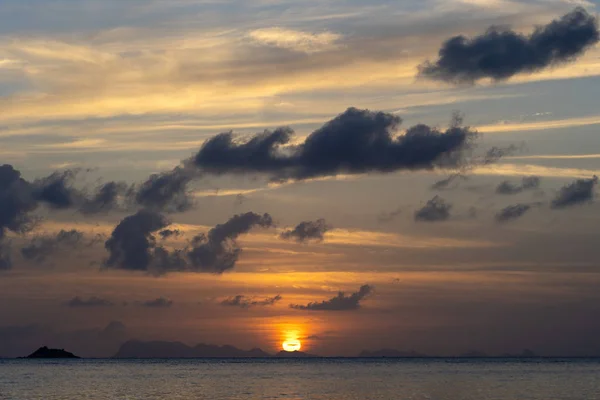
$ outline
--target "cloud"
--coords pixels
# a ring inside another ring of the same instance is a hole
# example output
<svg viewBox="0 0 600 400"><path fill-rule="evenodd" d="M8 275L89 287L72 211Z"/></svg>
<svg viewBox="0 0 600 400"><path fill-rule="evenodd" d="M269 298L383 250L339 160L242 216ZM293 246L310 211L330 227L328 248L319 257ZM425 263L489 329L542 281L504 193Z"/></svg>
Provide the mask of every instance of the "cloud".
<svg viewBox="0 0 600 400"><path fill-rule="evenodd" d="M346 296L344 292L340 291L334 298L320 302L311 302L306 305L290 304L290 308L301 310L320 311L341 311L358 310L361 306L360 302L373 292L373 287L369 285L364 285L360 287L359 291Z"/></svg>
<svg viewBox="0 0 600 400"><path fill-rule="evenodd" d="M273 297L269 297L262 300L255 300L252 298L242 295L236 295L238 296L231 297L221 301L220 305L233 307L248 308L258 306L271 306L282 300L282 295L277 295Z"/></svg>
<svg viewBox="0 0 600 400"><path fill-rule="evenodd" d="M500 211L495 215L495 220L500 223L502 223L518 219L524 215L533 208L531 204L517 204L515 205L511 205L506 207Z"/></svg>
<svg viewBox="0 0 600 400"><path fill-rule="evenodd" d="M142 303L143 307L156 308L169 308L173 305L173 301L163 297L162 297L151 300Z"/></svg>
<svg viewBox="0 0 600 400"><path fill-rule="evenodd" d="M37 236L32 239L29 244L21 248L21 254L25 259L41 263L48 257L65 247L72 249L81 245L83 241L84 235L82 232L75 230L61 230L56 235L50 236Z"/></svg>
<svg viewBox="0 0 600 400"><path fill-rule="evenodd" d="M94 296L87 298L89 299L84 299L78 296L76 296L67 302L66 305L69 307L79 308L80 307L109 307L115 305L111 301L98 297Z"/></svg>
<svg viewBox="0 0 600 400"><path fill-rule="evenodd" d="M159 232L159 236L163 239L167 239L173 237L177 237L181 235L183 233L179 230L175 229L165 229Z"/></svg>
<svg viewBox="0 0 600 400"><path fill-rule="evenodd" d="M461 181L465 181L469 179L468 177L460 173L452 174L446 178L438 181L434 183L431 187L432 190L442 190L453 189L457 187Z"/></svg>
<svg viewBox="0 0 600 400"><path fill-rule="evenodd" d="M330 32L313 33L305 32L282 28L275 27L273 28L264 28L251 31L248 36L259 44L277 47L294 51L309 53L313 53L331 49L335 44L336 41L340 39L340 35Z"/></svg>
<svg viewBox="0 0 600 400"><path fill-rule="evenodd" d="M350 108L308 136L303 143L296 145L289 144L294 133L291 128L282 128L257 134L244 142L237 142L231 132L220 134L206 141L192 161L202 172L217 174L235 174L258 173L266 174L276 181L297 180L335 176L340 174L387 173L402 170L429 170L435 168L456 167L464 163L465 151L469 149L477 133L467 127L461 127L462 120L456 117L449 128L444 132L423 124L410 127L404 135L394 136L401 122L401 118L393 114Z"/></svg>
<svg viewBox="0 0 600 400"><path fill-rule="evenodd" d="M403 212L402 208L401 207L389 212L383 212L378 215L377 219L379 223L385 223L393 221L393 220Z"/></svg>
<svg viewBox="0 0 600 400"><path fill-rule="evenodd" d="M554 209L560 209L593 201L595 194L595 188L598 183L598 177L595 176L590 179L579 179L561 188L556 196L552 201L550 206Z"/></svg>
<svg viewBox="0 0 600 400"><path fill-rule="evenodd" d="M112 233L110 238L105 242L105 247L109 253L109 257L105 262L105 266L123 269L141 271L150 271L154 257L154 251L156 247L155 240L153 233L166 227L170 224L168 220L160 214L153 211L141 210L135 214L124 218L115 228Z"/></svg>
<svg viewBox="0 0 600 400"><path fill-rule="evenodd" d="M526 36L506 28L492 26L484 34L470 39L463 36L455 36L445 42L439 52L439 59L432 63L428 61L419 66L419 75L432 79L452 83L474 83L482 79L489 78L496 81L502 81L521 73L533 73L549 67L572 61L598 42L600 38L597 19L580 6L576 9L544 26L537 27L530 35Z"/></svg>
<svg viewBox="0 0 600 400"><path fill-rule="evenodd" d="M315 221L304 221L297 225L294 229L283 232L280 237L285 240L294 240L300 243L305 243L312 240L318 241L320 242L324 240L324 234L328 231L332 229L332 227L326 223L325 219L319 219Z"/></svg>
<svg viewBox="0 0 600 400"><path fill-rule="evenodd" d="M445 200L438 196L436 196L428 201L426 205L422 208L416 211L414 215L415 221L424 222L435 222L448 220L450 217L450 211L453 206L445 201Z"/></svg>
<svg viewBox="0 0 600 400"><path fill-rule="evenodd" d="M209 231L207 235L202 234L195 237L192 242L191 247L187 252L187 256L191 264L190 268L195 271L200 272L207 272L219 274L229 270L233 269L237 261L242 250L238 245L236 241L237 237L250 231L253 227L258 226L266 228L274 226L272 217L268 214L261 215L249 211L248 213L236 215L224 224L217 225Z"/></svg>
<svg viewBox="0 0 600 400"><path fill-rule="evenodd" d="M99 186L91 197L85 199L79 210L84 214L93 214L104 213L122 208L119 202L120 199L124 199L130 196L133 189L128 185L122 182L108 182Z"/></svg>
<svg viewBox="0 0 600 400"><path fill-rule="evenodd" d="M188 188L189 183L194 179L196 173L189 168L183 166L179 166L170 171L151 175L148 179L139 186L135 195L135 202L142 207L159 211L172 212L182 212L190 209L193 205L193 198L191 193Z"/></svg>
<svg viewBox="0 0 600 400"><path fill-rule="evenodd" d="M5 271L12 269L12 252L11 243L4 238L0 238L0 272Z"/></svg>
<svg viewBox="0 0 600 400"><path fill-rule="evenodd" d="M273 226L273 218L268 214L260 215L252 212L236 215L223 224L216 225L208 233L195 236L185 248L170 250L157 244L155 233L164 238L170 236L165 232L177 232L166 228L171 224L163 215L157 212L148 210L142 210L123 219L112 232L111 236L105 243L105 247L109 252L109 257L105 262L105 267L136 271L144 271L156 275L161 275L171 272L199 272L220 274L234 268L242 250L235 240L242 234L248 233L253 227L260 226L264 228Z"/></svg>
<svg viewBox="0 0 600 400"><path fill-rule="evenodd" d="M536 189L539 187L541 180L538 176L531 176L529 177L523 177L520 185L513 184L507 181L504 181L498 185L496 189L496 193L504 195L512 195L520 193L527 190Z"/></svg>

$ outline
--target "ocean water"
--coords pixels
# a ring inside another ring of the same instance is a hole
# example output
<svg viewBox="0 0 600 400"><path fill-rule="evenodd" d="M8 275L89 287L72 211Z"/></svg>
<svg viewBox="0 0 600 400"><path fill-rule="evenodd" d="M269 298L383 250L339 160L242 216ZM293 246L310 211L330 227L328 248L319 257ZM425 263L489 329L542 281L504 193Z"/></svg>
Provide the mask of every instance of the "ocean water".
<svg viewBox="0 0 600 400"><path fill-rule="evenodd" d="M600 361L596 360L489 360L367 360L345 359L293 360L269 360L0 360L0 399L40 399L49 400L94 399L161 400L192 399L254 399L419 400L589 400L600 399Z"/></svg>

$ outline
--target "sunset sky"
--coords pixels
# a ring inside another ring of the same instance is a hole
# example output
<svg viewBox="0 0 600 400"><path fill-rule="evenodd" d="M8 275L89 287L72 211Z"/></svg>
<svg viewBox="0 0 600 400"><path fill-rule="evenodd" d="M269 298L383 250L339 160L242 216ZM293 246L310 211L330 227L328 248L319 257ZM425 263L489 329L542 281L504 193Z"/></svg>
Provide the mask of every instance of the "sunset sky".
<svg viewBox="0 0 600 400"><path fill-rule="evenodd" d="M492 354L519 353L527 347L543 355L600 355L600 205L594 201L600 170L600 51L597 19L600 1L563 0L4 0L0 9L0 144L0 240L0 356L22 356L42 345L63 347L82 356L112 356L125 339L180 341L191 345L207 343L278 352L284 339L299 339L303 351L324 355L357 355L360 351L387 348L438 355L454 355L476 350Z"/></svg>

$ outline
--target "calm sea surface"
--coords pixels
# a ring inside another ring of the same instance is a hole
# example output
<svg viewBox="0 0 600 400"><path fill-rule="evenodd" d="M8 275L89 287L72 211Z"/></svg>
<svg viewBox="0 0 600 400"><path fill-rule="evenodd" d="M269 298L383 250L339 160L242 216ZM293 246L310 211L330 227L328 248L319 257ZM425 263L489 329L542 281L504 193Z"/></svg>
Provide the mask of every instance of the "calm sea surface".
<svg viewBox="0 0 600 400"><path fill-rule="evenodd" d="M116 360L12 360L0 361L0 399L145 399L316 399L373 400L377 399L414 400L585 400L600 399L600 360L501 361L413 360L330 360L163 360L142 361Z"/></svg>

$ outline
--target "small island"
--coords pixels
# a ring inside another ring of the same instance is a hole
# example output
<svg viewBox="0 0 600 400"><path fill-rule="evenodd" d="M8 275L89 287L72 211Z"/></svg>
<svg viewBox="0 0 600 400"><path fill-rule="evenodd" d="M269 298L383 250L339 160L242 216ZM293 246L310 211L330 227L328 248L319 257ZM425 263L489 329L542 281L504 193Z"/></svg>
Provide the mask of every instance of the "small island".
<svg viewBox="0 0 600 400"><path fill-rule="evenodd" d="M34 359L76 359L80 358L72 353L68 352L63 349L51 349L45 346L43 346L31 354L23 358Z"/></svg>

